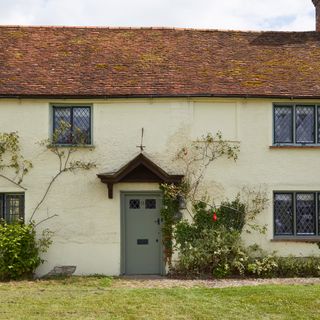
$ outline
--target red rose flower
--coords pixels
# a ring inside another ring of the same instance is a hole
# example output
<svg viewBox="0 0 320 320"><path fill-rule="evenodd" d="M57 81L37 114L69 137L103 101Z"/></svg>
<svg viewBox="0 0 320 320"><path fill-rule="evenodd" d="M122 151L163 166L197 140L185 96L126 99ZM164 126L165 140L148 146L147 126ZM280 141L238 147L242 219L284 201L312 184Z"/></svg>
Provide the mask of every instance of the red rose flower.
<svg viewBox="0 0 320 320"><path fill-rule="evenodd" d="M214 212L212 218L213 221L216 221L217 220L217 216L216 212Z"/></svg>

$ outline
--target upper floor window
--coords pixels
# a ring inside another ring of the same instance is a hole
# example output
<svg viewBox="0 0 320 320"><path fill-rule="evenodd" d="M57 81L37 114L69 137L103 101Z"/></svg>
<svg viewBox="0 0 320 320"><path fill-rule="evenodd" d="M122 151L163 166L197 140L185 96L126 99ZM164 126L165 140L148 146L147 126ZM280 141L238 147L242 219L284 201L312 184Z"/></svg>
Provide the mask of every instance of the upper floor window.
<svg viewBox="0 0 320 320"><path fill-rule="evenodd" d="M53 143L58 144L70 145L77 144L91 144L91 108L88 106L53 106Z"/></svg>
<svg viewBox="0 0 320 320"><path fill-rule="evenodd" d="M0 219L2 219L8 223L12 223L19 220L23 220L24 218L24 194L18 193L0 193Z"/></svg>
<svg viewBox="0 0 320 320"><path fill-rule="evenodd" d="M293 105L274 105L274 144L298 144L302 145L309 144L320 144L320 106L314 105L307 105L297 104Z"/></svg>
<svg viewBox="0 0 320 320"><path fill-rule="evenodd" d="M276 192L274 195L274 232L275 236L315 236L320 235L319 224L320 223L319 216L320 192Z"/></svg>

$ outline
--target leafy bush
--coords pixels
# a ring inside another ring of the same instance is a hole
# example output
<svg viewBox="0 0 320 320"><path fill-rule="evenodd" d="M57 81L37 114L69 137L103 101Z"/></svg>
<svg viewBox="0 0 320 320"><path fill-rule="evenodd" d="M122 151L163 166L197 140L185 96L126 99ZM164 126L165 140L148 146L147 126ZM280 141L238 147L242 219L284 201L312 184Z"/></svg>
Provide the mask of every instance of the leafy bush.
<svg viewBox="0 0 320 320"><path fill-rule="evenodd" d="M246 272L248 275L252 275L265 278L268 277L274 277L278 274L277 273L278 266L276 257L272 255L268 255L266 256L253 259L253 261L249 262L246 267Z"/></svg>
<svg viewBox="0 0 320 320"><path fill-rule="evenodd" d="M276 270L276 275L279 277L320 277L320 258L311 256L312 257L296 257L290 256L288 257L277 257L276 260L278 266Z"/></svg>
<svg viewBox="0 0 320 320"><path fill-rule="evenodd" d="M179 260L175 266L173 272L182 275L195 276L208 275L212 275L216 277L224 277L235 274L243 274L246 266L247 256L241 244L240 232L236 231L229 231L223 227L218 230L212 229L203 229L193 241L188 245L184 244L180 251Z"/></svg>
<svg viewBox="0 0 320 320"><path fill-rule="evenodd" d="M179 259L170 272L174 275L191 277L212 276L219 278L230 276L250 276L266 278L269 277L307 277L320 276L320 257L278 257L275 253L269 254L260 249L257 245L246 248L241 241L241 232L243 231L246 220L246 207L238 197L233 201L229 202L224 202L218 211L212 208L208 209L205 203L200 201L195 203L193 207L193 221L183 220L176 224L175 228L174 237L176 242L175 246L179 254Z"/></svg>
<svg viewBox="0 0 320 320"><path fill-rule="evenodd" d="M176 242L176 246L179 250L183 250L190 246L194 246L194 242L200 240L201 238L202 231L213 228L212 213L210 209L209 212L206 208L206 204L202 202L197 202L194 206L193 210L194 212L193 222L191 224L188 220L184 219L177 223L175 227L174 236Z"/></svg>
<svg viewBox="0 0 320 320"><path fill-rule="evenodd" d="M219 210L212 208L208 209L206 203L202 201L195 202L193 206L193 219L192 223L185 219L176 224L174 236L179 248L184 248L189 242L189 244L198 239L202 231L213 229L217 230L221 228L228 232L237 231L241 233L245 224L246 212L246 205L240 202L239 194L234 201L226 201L221 203Z"/></svg>
<svg viewBox="0 0 320 320"><path fill-rule="evenodd" d="M273 254L264 256L252 259L248 264L246 269L246 274L265 278L268 277L320 277L320 258L311 256L312 257L296 257L292 256L286 257L279 257Z"/></svg>
<svg viewBox="0 0 320 320"><path fill-rule="evenodd" d="M230 201L225 201L221 203L219 208L216 224L218 225L222 225L228 230L236 230L242 232L243 229L246 222L246 205L240 201L239 193L235 199L236 200Z"/></svg>
<svg viewBox="0 0 320 320"><path fill-rule="evenodd" d="M40 257L40 253L45 252L51 243L50 236L51 238L51 233L47 230L44 231L41 238L37 241L35 228L33 224L26 224L20 223L8 224L4 222L0 224L0 279L2 280L17 279L31 276L35 270L43 261Z"/></svg>
<svg viewBox="0 0 320 320"><path fill-rule="evenodd" d="M176 224L175 229L174 236L179 254L179 260L171 272L183 275L195 276L204 275L212 275L216 277L223 277L235 274L244 274L248 257L241 240L241 232L244 225L245 211L245 207L238 198L232 202L224 202L223 209L215 210L213 208L207 209L207 204L201 201L195 203L193 207L193 222L183 220Z"/></svg>

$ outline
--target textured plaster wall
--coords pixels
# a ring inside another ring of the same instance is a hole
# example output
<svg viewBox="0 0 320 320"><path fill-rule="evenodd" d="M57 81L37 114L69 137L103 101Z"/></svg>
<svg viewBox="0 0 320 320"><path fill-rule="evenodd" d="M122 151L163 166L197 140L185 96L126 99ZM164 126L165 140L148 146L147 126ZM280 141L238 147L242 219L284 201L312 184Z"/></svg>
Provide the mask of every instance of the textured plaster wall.
<svg viewBox="0 0 320 320"><path fill-rule="evenodd" d="M137 184L121 183L114 186L114 199L107 199L107 187L96 177L97 173L115 170L138 154L136 146L140 143L141 127L145 128L146 155L170 173L180 173L180 169L173 160L176 150L186 142L210 131L214 133L221 130L225 138L240 144L240 157L236 163L226 160L218 160L208 172L205 183L206 187L215 199L221 200L233 196L244 186L255 188L261 187L266 190L271 202L273 190L319 190L320 172L314 167L318 161L320 150L293 149L289 150L268 148L272 143L272 100L226 99L174 99L152 100L127 99L122 100L84 101L92 106L93 116L93 149L84 148L77 154L77 158L96 161L98 168L90 171L76 174L66 174L59 178L35 218L40 220L54 214L59 216L42 224L43 228L47 227L54 231L53 243L45 257L48 261L37 270L39 275L45 274L56 265L77 265L76 274L90 274L97 273L115 275L120 273L120 191L131 190L158 190L157 184ZM33 209L39 201L48 183L57 170L58 162L54 155L36 143L50 135L50 103L85 103L78 100L63 101L43 100L0 100L0 127L2 132L18 131L21 138L23 155L34 162L34 168L25 179L26 219L31 215ZM268 225L267 235L245 235L246 243L257 243L267 250L277 250L279 254L309 255L319 253L317 245L302 243L272 242L273 232L273 214L271 205L259 216L259 221ZM0 180L0 192L13 192L22 190L4 180Z"/></svg>

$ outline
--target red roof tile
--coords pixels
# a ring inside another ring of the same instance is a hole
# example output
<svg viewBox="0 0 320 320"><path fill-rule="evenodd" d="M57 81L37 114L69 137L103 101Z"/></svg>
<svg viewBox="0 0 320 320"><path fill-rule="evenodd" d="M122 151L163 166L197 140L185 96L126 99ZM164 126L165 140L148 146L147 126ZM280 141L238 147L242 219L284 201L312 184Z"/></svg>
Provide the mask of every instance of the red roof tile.
<svg viewBox="0 0 320 320"><path fill-rule="evenodd" d="M15 96L76 97L169 96L244 96L267 97L320 97L320 32L249 32L179 29L149 28L133 29L129 28L67 27L29 27L1 26L0 31L0 97Z"/></svg>

